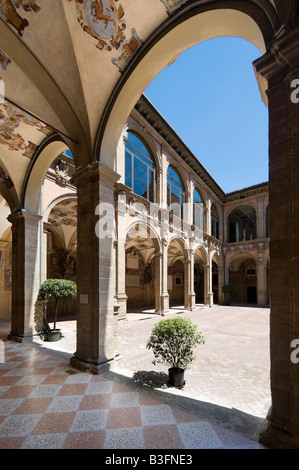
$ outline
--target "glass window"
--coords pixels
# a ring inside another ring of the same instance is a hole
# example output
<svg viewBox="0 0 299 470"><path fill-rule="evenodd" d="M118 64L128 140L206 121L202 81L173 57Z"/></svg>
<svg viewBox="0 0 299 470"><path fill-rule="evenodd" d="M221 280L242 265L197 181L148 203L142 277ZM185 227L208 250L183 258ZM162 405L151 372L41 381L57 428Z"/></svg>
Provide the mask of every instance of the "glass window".
<svg viewBox="0 0 299 470"><path fill-rule="evenodd" d="M198 190L196 188L193 193L193 222L195 226L196 226L202 230L204 229L204 205L200 194Z"/></svg>
<svg viewBox="0 0 299 470"><path fill-rule="evenodd" d="M155 167L153 158L146 145L137 135L132 132L128 131L125 140L125 184L131 188L134 193L148 199L152 202L155 202Z"/></svg>
<svg viewBox="0 0 299 470"><path fill-rule="evenodd" d="M213 204L212 203L211 210L211 235L218 239L219 237L219 222L218 213L215 205Z"/></svg>
<svg viewBox="0 0 299 470"><path fill-rule="evenodd" d="M184 187L180 176L176 170L171 166L169 165L167 175L167 203L170 210L172 210L175 215L181 218L183 217L183 204L185 201L185 196Z"/></svg>
<svg viewBox="0 0 299 470"><path fill-rule="evenodd" d="M256 238L256 213L254 208L250 206L241 206L232 211L228 218L228 239L230 243L244 241L248 240L252 240Z"/></svg>

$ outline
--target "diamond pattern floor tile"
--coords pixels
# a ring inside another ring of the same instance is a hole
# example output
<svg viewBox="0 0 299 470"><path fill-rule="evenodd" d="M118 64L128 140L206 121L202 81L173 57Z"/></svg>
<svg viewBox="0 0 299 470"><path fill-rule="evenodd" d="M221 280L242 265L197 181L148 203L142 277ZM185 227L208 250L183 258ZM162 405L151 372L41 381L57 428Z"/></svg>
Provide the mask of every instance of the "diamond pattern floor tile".
<svg viewBox="0 0 299 470"><path fill-rule="evenodd" d="M138 387L102 376L96 376L73 369L65 359L60 359L27 346L9 341L4 341L6 362L0 364L0 449L149 449L262 448L258 444L237 434L203 420L192 414L165 403Z"/></svg>

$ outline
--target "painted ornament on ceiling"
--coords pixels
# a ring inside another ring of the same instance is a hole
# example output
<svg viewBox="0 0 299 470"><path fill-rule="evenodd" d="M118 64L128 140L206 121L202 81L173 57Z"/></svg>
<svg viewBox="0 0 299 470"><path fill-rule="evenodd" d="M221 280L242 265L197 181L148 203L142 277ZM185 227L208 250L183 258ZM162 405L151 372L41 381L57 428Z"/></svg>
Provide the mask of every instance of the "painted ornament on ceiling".
<svg viewBox="0 0 299 470"><path fill-rule="evenodd" d="M98 41L97 46L100 50L104 49L107 50L118 49L120 45L125 39L124 30L126 26L124 18L124 10L121 4L117 6L118 0L76 0L76 4L78 20L83 30Z"/></svg>
<svg viewBox="0 0 299 470"><path fill-rule="evenodd" d="M23 37L24 30L29 24L28 20L20 15L17 10L22 6L23 10L26 12L32 11L36 13L40 11L40 7L36 4L36 0L0 0L0 17L16 29L19 35Z"/></svg>
<svg viewBox="0 0 299 470"><path fill-rule="evenodd" d="M5 101L5 102L0 105L0 144L5 146L10 150L23 152L22 155L31 159L40 143L41 139L39 137L37 142L35 143L25 140L20 133L16 132L20 125L34 127L36 131L40 132L45 136L50 136L54 131L48 126L39 121L38 119L33 117L29 114L15 106Z"/></svg>
<svg viewBox="0 0 299 470"><path fill-rule="evenodd" d="M186 3L187 3L188 0L161 0L165 6L169 15L172 13L182 5Z"/></svg>

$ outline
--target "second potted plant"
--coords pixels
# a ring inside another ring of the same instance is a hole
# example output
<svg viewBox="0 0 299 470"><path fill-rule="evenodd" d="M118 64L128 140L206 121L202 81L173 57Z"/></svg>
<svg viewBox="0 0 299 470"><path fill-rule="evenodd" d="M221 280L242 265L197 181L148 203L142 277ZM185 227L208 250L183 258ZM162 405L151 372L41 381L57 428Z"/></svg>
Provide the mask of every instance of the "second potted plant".
<svg viewBox="0 0 299 470"><path fill-rule="evenodd" d="M57 316L58 302L65 303L69 302L73 300L77 297L77 286L75 282L69 280L59 279L48 279L41 284L39 291L39 297L43 300L49 300L51 299L55 301L54 322L54 328L50 329L44 314L44 323L46 327L46 336L48 341L58 341L60 338L60 329L56 329Z"/></svg>
<svg viewBox="0 0 299 470"><path fill-rule="evenodd" d="M178 388L183 388L185 384L184 375L185 370L193 363L195 359L194 350L195 346L205 342L205 339L201 332L197 332L197 326L193 324L190 320L181 317L177 317L172 319L165 319L158 322L153 329L147 344L147 349L152 349L155 357L152 364L161 363L170 366L168 370L169 376L169 385Z"/></svg>

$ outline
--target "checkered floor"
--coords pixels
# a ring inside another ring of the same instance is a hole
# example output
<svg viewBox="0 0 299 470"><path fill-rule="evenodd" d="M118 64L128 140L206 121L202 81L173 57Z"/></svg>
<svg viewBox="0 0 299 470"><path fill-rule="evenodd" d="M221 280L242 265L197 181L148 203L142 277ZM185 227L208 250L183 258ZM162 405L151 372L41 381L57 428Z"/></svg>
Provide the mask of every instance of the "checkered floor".
<svg viewBox="0 0 299 470"><path fill-rule="evenodd" d="M0 363L0 449L228 449L262 449L258 443L203 420L191 414L157 400L152 395L141 392L118 381L109 379L102 375L97 376L72 369L67 361L28 345L5 340L1 342L2 348L2 359Z"/></svg>

